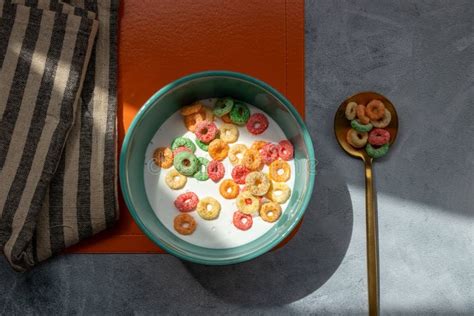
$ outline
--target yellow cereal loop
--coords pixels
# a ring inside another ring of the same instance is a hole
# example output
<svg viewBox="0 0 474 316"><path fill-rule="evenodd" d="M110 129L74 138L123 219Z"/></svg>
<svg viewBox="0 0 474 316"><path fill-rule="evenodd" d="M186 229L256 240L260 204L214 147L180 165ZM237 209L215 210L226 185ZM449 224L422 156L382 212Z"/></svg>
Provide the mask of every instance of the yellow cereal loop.
<svg viewBox="0 0 474 316"><path fill-rule="evenodd" d="M289 198L291 194L291 190L287 184L282 182L273 182L267 194L267 198L274 202L281 204L284 204Z"/></svg>
<svg viewBox="0 0 474 316"><path fill-rule="evenodd" d="M258 151L254 149L249 149L245 151L245 152L242 159L242 164L250 170L260 170L263 165L262 162L261 157Z"/></svg>
<svg viewBox="0 0 474 316"><path fill-rule="evenodd" d="M220 139L221 139L227 143L233 143L237 141L239 136L239 132L238 128L235 125L231 124L225 123L220 126L219 131L220 129Z"/></svg>
<svg viewBox="0 0 474 316"><path fill-rule="evenodd" d="M243 144L236 144L231 146L228 155L229 159L232 165L238 165L242 163L243 156L247 149L247 146Z"/></svg>
<svg viewBox="0 0 474 316"><path fill-rule="evenodd" d="M219 202L215 199L211 197L205 197L200 200L197 206L197 212L200 217L206 220L211 220L215 219L219 216L221 208L221 206Z"/></svg>
<svg viewBox="0 0 474 316"><path fill-rule="evenodd" d="M245 214L257 214L260 206L260 202L258 198L254 196L248 191L245 191L238 195L236 202L239 211Z"/></svg>
<svg viewBox="0 0 474 316"><path fill-rule="evenodd" d="M288 181L291 175L291 170L289 165L286 161L280 160L275 160L270 164L269 169L270 178L275 181L278 182L284 182Z"/></svg>
<svg viewBox="0 0 474 316"><path fill-rule="evenodd" d="M174 169L169 170L165 177L165 181L166 183L171 189L176 190L183 188L186 185L187 181L187 177L180 174L177 170L173 168Z"/></svg>
<svg viewBox="0 0 474 316"><path fill-rule="evenodd" d="M265 195L268 191L270 187L270 181L266 175L262 172L255 171L250 173L249 173L246 178L246 186L251 194L255 196L261 196Z"/></svg>

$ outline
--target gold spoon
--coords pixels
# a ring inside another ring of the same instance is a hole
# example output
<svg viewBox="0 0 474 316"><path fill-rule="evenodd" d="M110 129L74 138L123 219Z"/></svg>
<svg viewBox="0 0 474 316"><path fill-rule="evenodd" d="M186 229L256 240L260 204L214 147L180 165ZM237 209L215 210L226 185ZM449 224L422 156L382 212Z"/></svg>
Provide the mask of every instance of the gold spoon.
<svg viewBox="0 0 474 316"><path fill-rule="evenodd" d="M372 100L377 99L383 102L386 108L391 114L391 122L385 129L389 131L391 136L390 142L390 146L394 143L398 130L398 117L395 109L392 103L384 96L374 92L361 92L346 99L339 107L336 113L334 123L334 130L339 144L345 152L354 157L362 159L365 166L366 188L366 220L367 254L368 284L369 315L378 315L379 308L378 271L378 256L377 233L377 214L375 206L375 194L373 184L372 165L373 159L366 152L364 148L358 149L351 146L346 139L346 134L351 127L350 122L345 116L346 105L352 101L358 104L366 104Z"/></svg>

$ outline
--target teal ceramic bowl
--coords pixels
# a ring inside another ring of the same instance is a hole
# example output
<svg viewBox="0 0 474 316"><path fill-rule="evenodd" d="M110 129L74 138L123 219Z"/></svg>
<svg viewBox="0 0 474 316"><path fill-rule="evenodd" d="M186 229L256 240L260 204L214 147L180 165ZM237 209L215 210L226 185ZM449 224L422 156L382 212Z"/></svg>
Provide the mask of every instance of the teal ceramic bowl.
<svg viewBox="0 0 474 316"><path fill-rule="evenodd" d="M224 71L212 71L193 74L177 80L162 88L146 102L134 119L125 137L120 157L120 178L123 195L133 218L145 234L161 248L182 259L198 263L213 265L224 265L246 261L261 255L270 250L283 240L295 227L301 219L309 202L313 189L315 172L314 167L314 153L311 138L302 119L296 110L286 98L268 84L244 74ZM151 139L163 123L184 104L189 104L196 100L228 96L241 100L258 107L277 122L295 148L295 184L287 209L271 229L259 238L242 246L224 249L212 249L197 246L182 240L167 229L155 215L148 201L144 184L145 153Z"/></svg>

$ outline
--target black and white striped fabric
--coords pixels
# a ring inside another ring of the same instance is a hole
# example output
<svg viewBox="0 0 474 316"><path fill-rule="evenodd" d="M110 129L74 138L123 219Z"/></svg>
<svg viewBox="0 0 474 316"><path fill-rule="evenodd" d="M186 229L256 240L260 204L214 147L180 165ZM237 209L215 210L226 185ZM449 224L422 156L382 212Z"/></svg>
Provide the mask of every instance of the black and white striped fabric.
<svg viewBox="0 0 474 316"><path fill-rule="evenodd" d="M15 270L24 271L79 241L111 226L117 220L116 177L116 47L118 8L118 0L74 0L61 2L57 0L0 0L0 228L0 247Z"/></svg>

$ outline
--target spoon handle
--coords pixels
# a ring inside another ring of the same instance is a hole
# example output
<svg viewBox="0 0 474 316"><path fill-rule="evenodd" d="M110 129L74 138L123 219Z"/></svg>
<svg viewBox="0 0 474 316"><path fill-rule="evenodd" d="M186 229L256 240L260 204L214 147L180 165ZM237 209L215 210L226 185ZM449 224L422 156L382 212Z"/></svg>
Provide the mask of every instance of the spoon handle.
<svg viewBox="0 0 474 316"><path fill-rule="evenodd" d="M367 260L368 282L369 315L378 315L379 307L378 275L378 260L377 251L378 247L377 242L377 215L375 205L375 196L373 182L372 163L372 159L369 158L365 160L366 194L366 226L367 248Z"/></svg>

